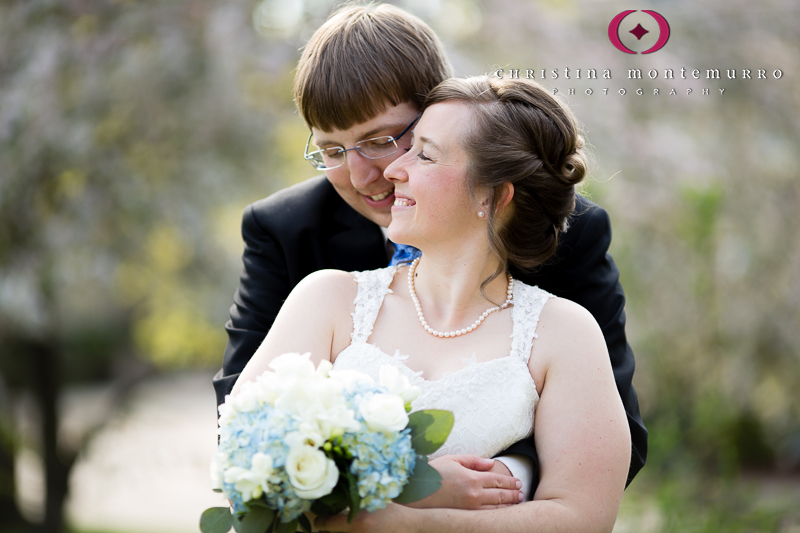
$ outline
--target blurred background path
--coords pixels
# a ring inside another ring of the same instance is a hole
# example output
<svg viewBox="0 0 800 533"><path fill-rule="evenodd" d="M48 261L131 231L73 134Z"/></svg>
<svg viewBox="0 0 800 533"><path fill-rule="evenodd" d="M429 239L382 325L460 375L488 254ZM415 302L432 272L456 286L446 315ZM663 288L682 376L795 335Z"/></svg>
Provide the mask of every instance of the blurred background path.
<svg viewBox="0 0 800 533"><path fill-rule="evenodd" d="M211 382L212 372L198 371L157 376L144 381L135 388L129 401L95 437L81 455L72 472L67 512L71 525L78 530L101 531L182 533L197 532L200 513L208 507L225 505L224 499L210 488L209 463L216 444L215 402ZM27 509L34 514L41 503L39 472L29 463L18 473ZM97 393L88 392L72 404L78 412L91 412L96 407L94 403L102 400Z"/></svg>

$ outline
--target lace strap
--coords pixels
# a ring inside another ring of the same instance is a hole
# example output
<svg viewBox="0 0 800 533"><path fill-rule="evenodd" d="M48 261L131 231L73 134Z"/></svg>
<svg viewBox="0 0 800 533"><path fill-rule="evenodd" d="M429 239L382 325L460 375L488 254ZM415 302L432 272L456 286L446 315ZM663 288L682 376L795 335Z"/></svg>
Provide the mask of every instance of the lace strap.
<svg viewBox="0 0 800 533"><path fill-rule="evenodd" d="M515 279L512 313L513 327L512 334L511 355L517 356L527 364L530 357L534 339L538 338L536 331L541 311L551 294L535 286L529 286Z"/></svg>
<svg viewBox="0 0 800 533"><path fill-rule="evenodd" d="M397 268L393 265L382 269L358 272L353 273L358 286L358 290L354 302L355 308L352 314L354 328L350 335L352 343L366 342L372 332L375 321L377 317L385 295L392 292L390 286Z"/></svg>

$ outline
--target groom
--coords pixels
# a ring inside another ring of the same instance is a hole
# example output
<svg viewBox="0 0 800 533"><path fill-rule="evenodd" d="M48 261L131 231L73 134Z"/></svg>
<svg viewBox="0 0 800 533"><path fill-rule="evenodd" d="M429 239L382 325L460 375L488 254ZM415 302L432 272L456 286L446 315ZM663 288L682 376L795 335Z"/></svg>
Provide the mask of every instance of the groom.
<svg viewBox="0 0 800 533"><path fill-rule="evenodd" d="M218 403L230 392L237 377L265 337L286 297L297 283L313 271L329 268L351 271L384 268L395 250L385 236L394 200L393 185L383 177L383 170L410 146L410 133L426 94L440 82L453 74L439 39L424 22L391 5L349 7L339 11L315 32L302 54L295 77L295 102L312 133L305 152L334 147L346 148L340 166L323 168L326 174L278 192L247 207L243 215L244 267L226 328L229 338L222 369L213 379ZM612 363L617 386L628 416L632 441L632 455L628 482L642 467L646 458L647 434L639 414L637 397L632 382L635 360L625 337L624 297L616 267L607 252L612 237L608 216L603 209L580 196L568 231L561 235L556 257L533 274L512 272L517 279L578 303L590 311L602 328ZM530 479L530 498L538 483L538 463L532 437L505 450L503 461L517 478ZM461 462L444 475L458 489L481 477L468 469L487 470L486 463ZM392 135L397 149L373 154L364 140ZM508 493L498 491L498 504Z"/></svg>

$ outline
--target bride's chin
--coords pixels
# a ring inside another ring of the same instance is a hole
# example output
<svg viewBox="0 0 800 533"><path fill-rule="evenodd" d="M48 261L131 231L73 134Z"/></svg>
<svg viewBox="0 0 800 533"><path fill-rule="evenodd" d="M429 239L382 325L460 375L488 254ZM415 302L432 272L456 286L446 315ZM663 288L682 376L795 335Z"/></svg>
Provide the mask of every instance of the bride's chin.
<svg viewBox="0 0 800 533"><path fill-rule="evenodd" d="M387 237L393 242L400 242L405 243L405 241L409 236L408 232L404 231L393 222L387 227Z"/></svg>

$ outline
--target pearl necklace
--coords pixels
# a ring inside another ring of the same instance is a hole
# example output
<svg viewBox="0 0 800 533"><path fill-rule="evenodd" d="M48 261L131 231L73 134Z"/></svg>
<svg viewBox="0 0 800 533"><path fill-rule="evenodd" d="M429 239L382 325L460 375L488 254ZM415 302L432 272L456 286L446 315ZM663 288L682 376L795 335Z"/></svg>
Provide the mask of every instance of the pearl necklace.
<svg viewBox="0 0 800 533"><path fill-rule="evenodd" d="M472 324L468 328L447 332L442 332L435 330L428 325L424 317L419 300L416 294L414 280L414 274L420 259L418 256L411 264L408 274L408 286L410 295L415 307L420 322L423 328L429 333L434 336L442 338L447 338L460 336L473 331L492 313L501 310L506 309L511 304L513 296L513 278L509 273L508 278L507 299L502 305L493 307L488 309Z"/></svg>

